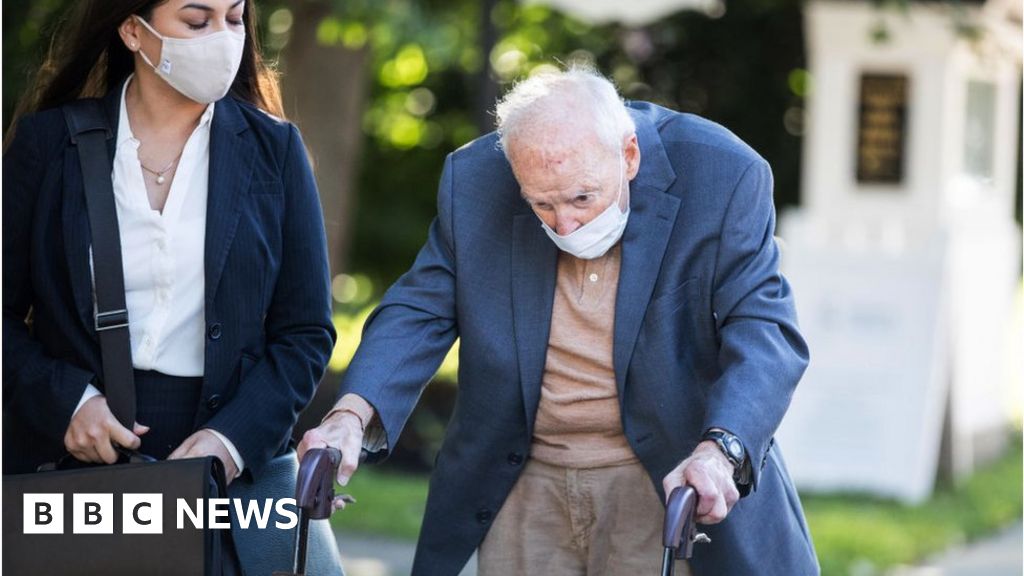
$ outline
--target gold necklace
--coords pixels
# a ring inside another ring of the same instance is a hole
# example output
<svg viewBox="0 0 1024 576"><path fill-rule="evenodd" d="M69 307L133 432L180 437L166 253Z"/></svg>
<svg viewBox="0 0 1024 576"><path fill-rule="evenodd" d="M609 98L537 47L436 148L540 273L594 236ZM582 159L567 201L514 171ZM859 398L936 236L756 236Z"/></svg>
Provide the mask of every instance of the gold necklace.
<svg viewBox="0 0 1024 576"><path fill-rule="evenodd" d="M177 162L180 158L183 152L183 148L177 156L173 159L161 170L153 170L145 165L139 157L140 166L145 170L155 175L157 184L160 185L164 184L166 180L164 174L170 170Z"/></svg>

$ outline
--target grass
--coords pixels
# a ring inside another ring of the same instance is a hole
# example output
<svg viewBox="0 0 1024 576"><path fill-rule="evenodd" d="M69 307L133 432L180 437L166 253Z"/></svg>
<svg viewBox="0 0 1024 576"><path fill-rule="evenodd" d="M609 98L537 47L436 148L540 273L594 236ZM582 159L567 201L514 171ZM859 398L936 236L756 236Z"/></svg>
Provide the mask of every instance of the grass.
<svg viewBox="0 0 1024 576"><path fill-rule="evenodd" d="M1024 480L1021 444L1016 440L1002 459L975 474L960 486L939 489L927 503L912 507L863 495L804 495L802 499L824 576L866 576L883 573L887 567L913 563L952 545L976 539L1020 518L1022 513L1022 484ZM418 535L427 493L427 478L417 476L401 476L363 466L344 491L356 496L358 503L334 515L332 522L335 529L412 540Z"/></svg>
<svg viewBox="0 0 1024 576"><path fill-rule="evenodd" d="M976 539L1022 517L1022 456L1020 442L1013 442L1003 459L979 471L961 485L937 489L929 501L917 506L907 506L891 501L856 495L834 496L803 495L802 499L824 576L867 575L881 573L888 567L913 563L953 545Z"/></svg>
<svg viewBox="0 0 1024 576"><path fill-rule="evenodd" d="M418 534L424 512L427 493L427 478L423 476L398 475L379 471L370 466L361 466L345 488L336 486L336 492L352 494L357 502L334 514L331 519L332 526L337 530L385 536L414 541Z"/></svg>

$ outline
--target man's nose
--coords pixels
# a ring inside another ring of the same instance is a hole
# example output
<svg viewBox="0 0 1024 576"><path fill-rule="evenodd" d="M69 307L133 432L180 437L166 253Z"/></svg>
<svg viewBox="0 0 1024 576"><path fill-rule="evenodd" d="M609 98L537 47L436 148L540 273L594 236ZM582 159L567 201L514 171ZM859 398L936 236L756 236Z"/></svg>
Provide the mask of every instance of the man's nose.
<svg viewBox="0 0 1024 576"><path fill-rule="evenodd" d="M558 234L562 236L568 235L581 226L575 214L573 214L567 211L561 211L556 214L556 224L555 229Z"/></svg>

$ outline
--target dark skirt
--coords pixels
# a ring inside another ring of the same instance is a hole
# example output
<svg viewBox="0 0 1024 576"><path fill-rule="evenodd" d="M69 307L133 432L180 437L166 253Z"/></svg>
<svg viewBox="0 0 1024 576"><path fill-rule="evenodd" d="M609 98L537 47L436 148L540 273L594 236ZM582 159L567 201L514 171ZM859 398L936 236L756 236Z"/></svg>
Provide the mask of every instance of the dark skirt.
<svg viewBox="0 0 1024 576"><path fill-rule="evenodd" d="M168 375L153 371L134 370L137 412L136 421L151 428L141 436L142 444L138 452L161 460L165 459L187 438L195 431L195 419L200 400L203 381L203 377L182 377ZM242 573L232 537L223 539L223 557L222 576L235 576Z"/></svg>
<svg viewBox="0 0 1024 576"><path fill-rule="evenodd" d="M189 436L194 432L195 419L200 399L203 381L203 377L186 377L172 376L153 371L134 370L137 412L136 421L141 424L149 426L150 430L141 436L142 444L138 452L159 459L165 459Z"/></svg>

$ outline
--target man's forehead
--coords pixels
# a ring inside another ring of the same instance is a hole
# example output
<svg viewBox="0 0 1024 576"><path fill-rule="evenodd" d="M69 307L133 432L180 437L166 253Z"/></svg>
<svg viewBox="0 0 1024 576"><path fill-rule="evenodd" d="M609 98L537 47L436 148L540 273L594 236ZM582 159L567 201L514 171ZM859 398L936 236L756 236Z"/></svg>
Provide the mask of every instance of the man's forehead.
<svg viewBox="0 0 1024 576"><path fill-rule="evenodd" d="M515 165L525 169L543 169L547 171L561 172L582 167L591 161L590 154L585 146L570 147L566 146L556 147L551 147L540 145L524 145L513 154Z"/></svg>
<svg viewBox="0 0 1024 576"><path fill-rule="evenodd" d="M573 130L562 132L554 130L525 134L511 143L509 153L510 159L517 165L554 170L561 170L581 168L588 168L593 164L602 160L606 154L606 148L592 131L588 132Z"/></svg>
<svg viewBox="0 0 1024 576"><path fill-rule="evenodd" d="M574 148L550 148L529 146L523 148L513 158L513 171L521 186L535 190L548 190L583 187L593 184L600 161L600 152L596 149L579 146Z"/></svg>

